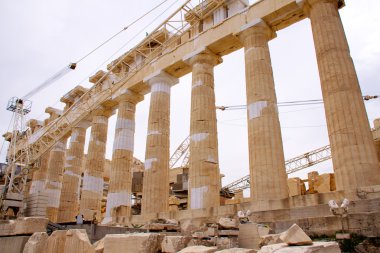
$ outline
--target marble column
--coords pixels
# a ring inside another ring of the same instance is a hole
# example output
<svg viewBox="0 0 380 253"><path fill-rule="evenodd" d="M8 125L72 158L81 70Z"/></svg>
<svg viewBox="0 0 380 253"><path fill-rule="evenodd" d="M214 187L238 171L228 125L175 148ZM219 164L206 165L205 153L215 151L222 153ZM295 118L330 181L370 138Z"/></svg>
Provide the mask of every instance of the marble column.
<svg viewBox="0 0 380 253"><path fill-rule="evenodd" d="M81 169L83 165L84 148L85 144L86 130L89 125L87 122L83 122L73 128L72 131L66 158L65 160L61 194L59 209L59 213L58 218L59 222L71 222L75 220L75 216L78 215L79 207L80 188L81 182Z"/></svg>
<svg viewBox="0 0 380 253"><path fill-rule="evenodd" d="M50 221L57 222L59 205L60 201L61 192L62 184L62 177L64 166L66 146L67 142L67 138L63 138L55 143L51 150L48 163L46 177L45 189L48 196L48 200L46 210L46 216Z"/></svg>
<svg viewBox="0 0 380 253"><path fill-rule="evenodd" d="M99 108L92 113L91 133L83 180L80 204L80 214L84 215L85 220L92 220L95 213L96 213L97 219L100 220L101 214L101 203L103 196L103 192L104 184L103 175L105 163L105 155L107 138L108 118L111 113L105 109Z"/></svg>
<svg viewBox="0 0 380 253"><path fill-rule="evenodd" d="M37 165L37 170L33 172L32 180L30 186L29 190L29 194L35 194L44 191L44 189L46 178L47 166L49 155L49 151L48 151L40 157L38 162ZM28 124L31 128L32 132L33 133L37 132L39 129L43 127L43 122L39 121L32 119L34 120L30 120Z"/></svg>
<svg viewBox="0 0 380 253"><path fill-rule="evenodd" d="M119 217L130 217L131 213L132 185L132 174L133 156L134 144L135 122L135 112L137 103L143 100L143 96L128 90L126 92L115 99L118 103L118 111L113 148L112 162L110 174L109 188L107 198L106 213L103 222L104 224L112 220L112 218L116 220Z"/></svg>
<svg viewBox="0 0 380 253"><path fill-rule="evenodd" d="M380 169L373 139L371 133L367 115L355 68L350 53L348 44L338 10L338 5L342 1L332 0L308 0L306 7L311 23L324 103L327 125L329 136L336 182L337 190L354 190L358 187L376 185L380 185Z"/></svg>
<svg viewBox="0 0 380 253"><path fill-rule="evenodd" d="M245 57L246 90L247 102L248 139L249 147L250 187L250 195L253 201L261 201L281 199L288 197L287 177L285 167L283 147L277 104L273 74L269 49L268 45L268 41L274 37L273 31L261 20L257 20L242 27L239 37L244 47Z"/></svg>
<svg viewBox="0 0 380 253"><path fill-rule="evenodd" d="M169 187L169 181L170 137L170 90L172 85L178 83L178 79L162 71L144 79L151 89L151 95L146 146L145 163L145 167L143 183L142 208L142 214L144 215L167 211L168 209Z"/></svg>
<svg viewBox="0 0 380 253"><path fill-rule="evenodd" d="M190 125L190 143L189 174L189 198L188 203L189 209L196 209L214 207L220 206L220 177L218 157L217 125L215 99L214 82L214 66L222 62L221 58L206 49L202 49L185 57L184 61L192 66L191 112Z"/></svg>
<svg viewBox="0 0 380 253"><path fill-rule="evenodd" d="M66 157L64 167L61 195L59 207L58 220L60 222L70 222L75 221L75 218L79 211L79 204L81 180L81 170L83 166L84 147L85 145L86 129L90 126L90 122L86 120L82 120L79 124L72 128L69 146ZM83 87L78 85L63 96L60 100L61 102L65 103L65 111L67 110L83 96L88 90Z"/></svg>

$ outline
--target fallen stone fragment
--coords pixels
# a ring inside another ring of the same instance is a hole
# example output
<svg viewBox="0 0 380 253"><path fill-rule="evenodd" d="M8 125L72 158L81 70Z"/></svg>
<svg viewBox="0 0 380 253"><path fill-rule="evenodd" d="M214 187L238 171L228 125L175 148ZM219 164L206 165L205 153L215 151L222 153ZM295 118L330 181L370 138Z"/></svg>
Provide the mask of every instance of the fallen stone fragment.
<svg viewBox="0 0 380 253"><path fill-rule="evenodd" d="M104 238L102 238L102 239L98 241L93 244L94 252L95 253L103 253L104 251Z"/></svg>
<svg viewBox="0 0 380 253"><path fill-rule="evenodd" d="M219 230L218 233L219 236L238 236L239 234L239 230Z"/></svg>
<svg viewBox="0 0 380 253"><path fill-rule="evenodd" d="M230 218L220 218L218 222L219 225L223 228L237 229L238 227L238 221L236 219Z"/></svg>
<svg viewBox="0 0 380 253"><path fill-rule="evenodd" d="M293 224L288 230L280 234L280 238L281 240L289 245L310 245L313 243L309 236L296 224Z"/></svg>
<svg viewBox="0 0 380 253"><path fill-rule="evenodd" d="M47 218L37 217L24 217L22 218L18 218L15 220L4 220L6 221L1 220L0 223L0 236L19 235L34 234L32 233L39 232L46 232L46 227L49 221Z"/></svg>
<svg viewBox="0 0 380 253"><path fill-rule="evenodd" d="M92 245L89 240L86 230L82 229L71 229L66 232L66 237L64 249L64 253L93 253L94 251Z"/></svg>
<svg viewBox="0 0 380 253"><path fill-rule="evenodd" d="M259 224L253 223L246 223L244 224L240 224L239 227L238 239L239 243L239 247L259 250L259 246L261 241L261 236L265 236L269 232L269 228Z"/></svg>
<svg viewBox="0 0 380 253"><path fill-rule="evenodd" d="M284 243L270 245L262 247L258 253L341 253L341 251L337 242L314 242L313 245L295 246L289 246L288 244Z"/></svg>
<svg viewBox="0 0 380 253"><path fill-rule="evenodd" d="M109 234L104 237L104 252L107 253L132 252L135 253L156 253L158 246L158 239L159 235L152 233L133 233L129 234Z"/></svg>
<svg viewBox="0 0 380 253"><path fill-rule="evenodd" d="M25 245L24 248L23 253L43 253L47 243L48 236L46 232L36 232L30 237L28 241Z"/></svg>
<svg viewBox="0 0 380 253"><path fill-rule="evenodd" d="M190 240L190 237L182 236L165 236L161 244L161 248L162 252L177 252L185 248L186 248L186 246Z"/></svg>
<svg viewBox="0 0 380 253"><path fill-rule="evenodd" d="M233 248L238 247L238 241L237 237L217 237L216 240L216 245L219 250Z"/></svg>
<svg viewBox="0 0 380 253"><path fill-rule="evenodd" d="M257 251L252 249L238 248L231 248L230 249L226 249L219 251L214 252L216 253L257 253Z"/></svg>
<svg viewBox="0 0 380 253"><path fill-rule="evenodd" d="M270 234L262 236L261 235L261 240L259 245L260 247L260 248L264 246L274 244L278 244L283 242L280 238L280 234Z"/></svg>
<svg viewBox="0 0 380 253"><path fill-rule="evenodd" d="M199 246L192 246L181 250L179 253L213 253L217 251L217 247L213 247Z"/></svg>
<svg viewBox="0 0 380 253"><path fill-rule="evenodd" d="M66 238L66 230L59 230L55 231L48 237L46 247L46 252L48 253L52 252L57 253L64 253L64 249Z"/></svg>
<svg viewBox="0 0 380 253"><path fill-rule="evenodd" d="M20 218L16 219L15 234L32 234L36 232L46 232L46 228L49 221L47 218L37 217L22 217L24 218Z"/></svg>

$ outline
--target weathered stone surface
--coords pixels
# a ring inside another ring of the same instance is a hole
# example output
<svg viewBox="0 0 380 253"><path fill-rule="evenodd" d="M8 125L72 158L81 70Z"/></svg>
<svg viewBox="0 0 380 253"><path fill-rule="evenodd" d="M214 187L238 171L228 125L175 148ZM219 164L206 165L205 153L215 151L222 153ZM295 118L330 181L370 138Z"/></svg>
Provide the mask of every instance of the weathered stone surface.
<svg viewBox="0 0 380 253"><path fill-rule="evenodd" d="M102 239L98 241L93 244L94 252L95 253L103 253L104 251L104 238L102 238Z"/></svg>
<svg viewBox="0 0 380 253"><path fill-rule="evenodd" d="M289 191L289 197L297 196L300 195L304 195L306 192L305 185L300 178L296 177L298 178L289 178L287 179L287 183Z"/></svg>
<svg viewBox="0 0 380 253"><path fill-rule="evenodd" d="M239 234L239 230L219 230L218 233L221 236L238 236Z"/></svg>
<svg viewBox="0 0 380 253"><path fill-rule="evenodd" d="M158 241L158 234L148 233L134 233L132 234L108 234L104 239L104 253L132 252L137 253L152 253L156 252Z"/></svg>
<svg viewBox="0 0 380 253"><path fill-rule="evenodd" d="M66 239L64 249L64 253L92 253L95 251L94 250L91 244L87 235L86 230L82 229L71 229L66 232Z"/></svg>
<svg viewBox="0 0 380 253"><path fill-rule="evenodd" d="M258 253L312 253L341 253L341 251L337 242L314 242L313 245L295 246L290 246L285 243L275 244L262 247Z"/></svg>
<svg viewBox="0 0 380 253"><path fill-rule="evenodd" d="M217 253L257 253L257 251L252 249L236 248L229 248L231 249L226 249L214 252Z"/></svg>
<svg viewBox="0 0 380 253"><path fill-rule="evenodd" d="M149 223L151 224L146 224L144 227L145 229L158 231L165 230L170 230L179 231L181 226L172 224L154 223Z"/></svg>
<svg viewBox="0 0 380 253"><path fill-rule="evenodd" d="M57 253L64 253L65 244L66 238L66 230L59 230L55 231L48 237L46 247L46 252L48 253L52 252Z"/></svg>
<svg viewBox="0 0 380 253"><path fill-rule="evenodd" d="M25 217L16 220L15 234L32 234L35 232L46 232L46 228L49 221L47 218L37 217Z"/></svg>
<svg viewBox="0 0 380 253"><path fill-rule="evenodd" d="M191 236L193 232L197 231L205 222L205 219L201 218L202 219L182 219L180 223L181 233L182 235Z"/></svg>
<svg viewBox="0 0 380 253"><path fill-rule="evenodd" d="M30 236L12 236L10 237L0 237L0 252L3 253L19 253L23 251L24 246L27 242Z"/></svg>
<svg viewBox="0 0 380 253"><path fill-rule="evenodd" d="M48 223L48 219L40 217L22 217L24 218L19 218L15 220L11 220L3 221L0 222L0 236L14 235L21 234L32 234L36 232L46 232L46 227Z"/></svg>
<svg viewBox="0 0 380 253"><path fill-rule="evenodd" d="M0 221L0 236L14 235L15 233L16 222L13 220L6 220L4 221Z"/></svg>
<svg viewBox="0 0 380 253"><path fill-rule="evenodd" d="M165 236L161 244L161 248L162 252L177 252L185 248L187 244L190 240L190 237L182 236Z"/></svg>
<svg viewBox="0 0 380 253"><path fill-rule="evenodd" d="M263 201L281 199L288 197L287 177L285 169L284 155L280 123L277 108L277 101L270 52L268 42L274 35L270 27L264 22L259 22L251 26L242 28L239 38L244 47L245 68L246 82L247 104L248 141L249 153L249 163L251 183L250 186L250 197L254 200Z"/></svg>
<svg viewBox="0 0 380 253"><path fill-rule="evenodd" d="M224 228L238 228L239 225L237 219L229 218L220 218L218 222L219 225Z"/></svg>
<svg viewBox="0 0 380 253"><path fill-rule="evenodd" d="M203 238L210 237L210 236L207 231L195 231L192 235L193 238Z"/></svg>
<svg viewBox="0 0 380 253"><path fill-rule="evenodd" d="M192 246L181 250L179 253L213 253L217 251L217 247L213 247L199 246Z"/></svg>
<svg viewBox="0 0 380 253"><path fill-rule="evenodd" d="M178 83L178 79L163 71L152 76L147 77L143 80L150 86L151 93L148 126L148 133L146 143L145 165L146 169L144 172L143 185L142 213L143 215L148 214L167 211L169 206L168 202L169 196L169 172L170 128L169 120L170 118L170 87L176 83Z"/></svg>
<svg viewBox="0 0 380 253"><path fill-rule="evenodd" d="M215 246L217 241L217 237L209 237L207 238L192 238L187 245L187 247L196 246L214 247Z"/></svg>
<svg viewBox="0 0 380 253"><path fill-rule="evenodd" d="M216 226L210 226L212 227L207 227L206 234L209 236L217 236L219 234L218 227ZM231 231L230 229L229 231ZM236 231L235 229L234 231Z"/></svg>
<svg viewBox="0 0 380 253"><path fill-rule="evenodd" d="M219 250L233 248L238 247L238 241L237 237L217 237L216 240L216 245Z"/></svg>
<svg viewBox="0 0 380 253"><path fill-rule="evenodd" d="M243 224L239 224L239 232L238 237L239 247L245 248L254 249L258 250L261 240L261 236L264 236L268 234L270 230L269 228L255 223L247 223Z"/></svg>
<svg viewBox="0 0 380 253"><path fill-rule="evenodd" d="M380 240L377 238L368 238L356 246L355 247L355 252L360 253L380 253Z"/></svg>
<svg viewBox="0 0 380 253"><path fill-rule="evenodd" d="M43 253L47 243L48 236L46 232L36 232L30 237L24 248L23 253Z"/></svg>
<svg viewBox="0 0 380 253"><path fill-rule="evenodd" d="M289 245L308 245L312 244L312 240L310 238L297 224L293 224L288 230L282 233L281 232L280 238L281 240Z"/></svg>
<svg viewBox="0 0 380 253"><path fill-rule="evenodd" d="M319 193L324 193L332 191L336 190L335 189L335 181L334 174L332 173L327 173L323 174L317 176L315 183L314 181L314 186L315 190Z"/></svg>
<svg viewBox="0 0 380 253"><path fill-rule="evenodd" d="M283 242L280 238L280 234L270 234L262 236L261 235L261 240L259 245L260 247L268 245L281 243Z"/></svg>

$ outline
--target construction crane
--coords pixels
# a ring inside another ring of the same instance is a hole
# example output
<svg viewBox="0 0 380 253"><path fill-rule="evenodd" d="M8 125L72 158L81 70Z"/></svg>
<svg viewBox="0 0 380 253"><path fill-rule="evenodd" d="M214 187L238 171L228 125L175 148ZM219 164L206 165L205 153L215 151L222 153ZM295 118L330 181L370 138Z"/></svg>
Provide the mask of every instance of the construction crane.
<svg viewBox="0 0 380 253"><path fill-rule="evenodd" d="M225 3L225 0L208 0L200 1L188 0L183 4L161 24L144 38L144 40L113 62L108 67L108 71L98 79L90 89L69 108L64 112L62 116L51 122L26 138L17 138L18 135L12 135L14 142L9 150L8 171L14 171L13 175L16 175L18 166L27 174L30 167L37 162L41 155L48 151L55 143L70 132L72 128L85 118L95 109L108 100L142 69L159 57L166 54L170 48L177 46L181 37L186 34L190 34L192 30L196 30L204 19L210 16L214 11ZM9 201L10 205L6 204L8 199L11 195L10 188L16 189L19 186L11 187L10 184L12 176L11 174L3 188L0 198L0 209L4 212L14 203ZM67 72L67 67L39 86L40 90L48 86L52 82L63 76ZM25 106L17 106L17 101L26 103L21 99L16 98L15 110L24 117ZM122 70L126 75L121 79L116 79L110 72L117 72ZM107 78L112 79L112 85L98 89ZM22 209L23 204L15 203L16 208ZM69 64L69 69L75 69L76 64ZM133 61L138 58L143 59L137 64ZM21 202L22 196L18 196L17 202ZM34 93L25 95L29 98Z"/></svg>
<svg viewBox="0 0 380 253"><path fill-rule="evenodd" d="M6 159L8 162L8 166L6 167L4 175L5 179L5 184L1 190L0 205L1 208L0 215L6 214L8 208L12 208L14 213L18 213L19 210L23 210L23 193L28 174L28 168L23 164L16 161L15 154L16 142L21 139L28 139L29 131L26 126L25 121L25 116L31 111L31 103L29 100L25 100L15 97L14 97L9 100L6 110L13 112L13 127L12 132L7 134L5 136L10 143ZM26 149L26 163L28 160L28 153Z"/></svg>
<svg viewBox="0 0 380 253"><path fill-rule="evenodd" d="M319 148L301 155L288 160L285 163L286 173L291 174L309 167L327 160L331 159L331 150L330 145L326 145L326 146ZM247 175L223 187L221 191L226 193L231 194L241 191L250 187L250 175Z"/></svg>
<svg viewBox="0 0 380 253"><path fill-rule="evenodd" d="M31 133L29 128L26 123L26 115L31 111L32 103L29 99L36 94L56 81L64 76L72 70L76 69L76 63L70 63L69 65L59 71L25 95L21 98L16 97L12 97L8 102L6 109L13 113L11 125L12 125L11 134L7 133L5 137L10 143L6 157L6 160L8 164L4 172L5 183L0 192L0 216L5 215L10 207L15 214L22 215L25 203L23 201L24 191L29 173L29 153L25 145L19 150L25 154L24 160L17 160L16 156L17 142L21 140L29 141L29 137Z"/></svg>
<svg viewBox="0 0 380 253"><path fill-rule="evenodd" d="M170 158L169 163L169 169L175 168L174 167L181 158L181 157L185 156L184 160L186 159L185 163L184 165L183 162L181 167L185 167L187 164L188 159L187 160L186 157L188 158L189 151L190 140L190 136L189 136L185 138L185 139L178 147Z"/></svg>

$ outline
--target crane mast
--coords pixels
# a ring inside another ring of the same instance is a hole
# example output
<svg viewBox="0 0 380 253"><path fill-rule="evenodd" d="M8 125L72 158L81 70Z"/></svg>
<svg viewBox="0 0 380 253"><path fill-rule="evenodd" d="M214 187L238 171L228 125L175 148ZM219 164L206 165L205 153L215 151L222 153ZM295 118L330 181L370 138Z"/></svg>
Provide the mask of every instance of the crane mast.
<svg viewBox="0 0 380 253"><path fill-rule="evenodd" d="M5 184L1 191L0 206L1 207L0 214L1 216L5 215L10 207L16 215L23 215L24 204L23 200L24 192L29 172L29 166L28 168L29 158L28 151L26 147L20 152L25 152L24 160L16 160L16 146L18 141L22 139L28 140L30 132L29 128L25 125L25 116L31 111L31 101L14 97L9 100L6 110L13 112L12 132L7 134L7 137L10 143L6 158L8 165L5 171Z"/></svg>

